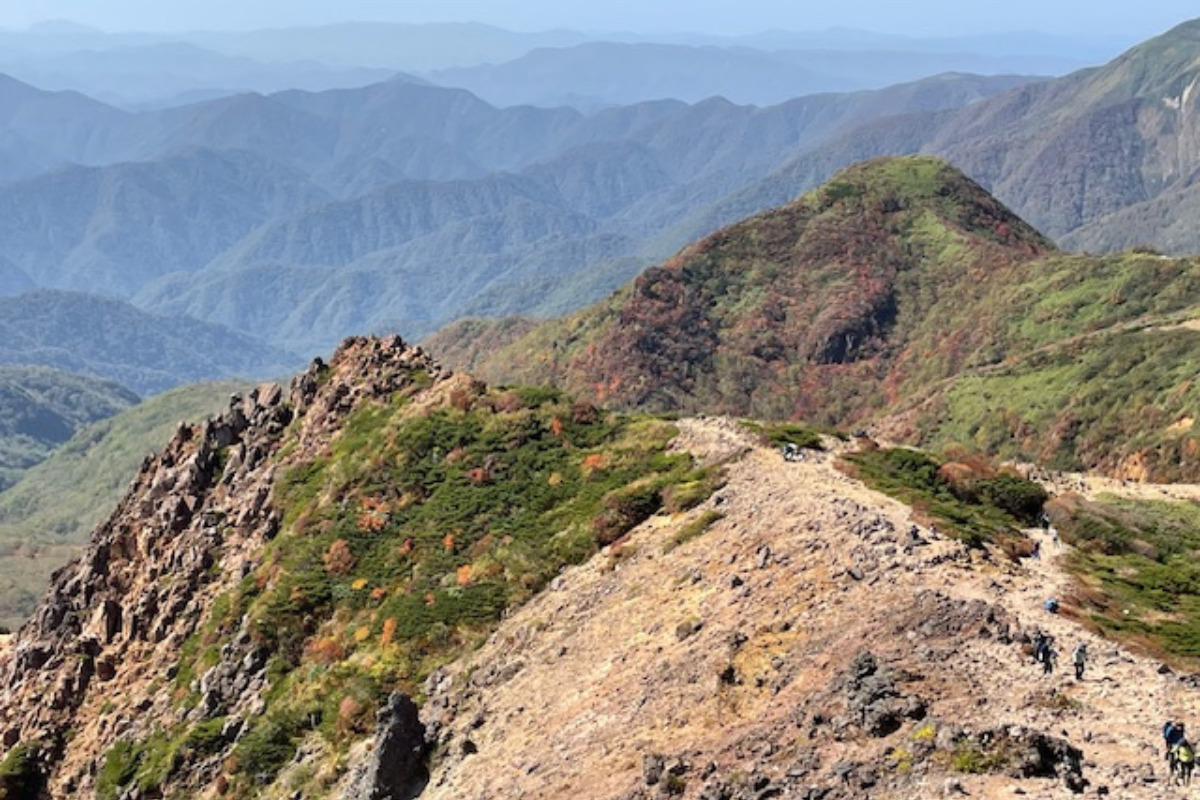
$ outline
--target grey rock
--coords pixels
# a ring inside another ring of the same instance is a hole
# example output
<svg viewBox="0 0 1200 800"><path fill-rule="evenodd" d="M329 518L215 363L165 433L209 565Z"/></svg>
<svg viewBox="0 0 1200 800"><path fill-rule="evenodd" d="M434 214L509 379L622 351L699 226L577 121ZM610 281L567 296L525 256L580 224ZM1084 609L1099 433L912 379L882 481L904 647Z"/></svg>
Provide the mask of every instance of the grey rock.
<svg viewBox="0 0 1200 800"><path fill-rule="evenodd" d="M425 730L419 719L417 706L408 695L398 692L391 694L385 706L377 713L377 730L373 749L368 759L356 767L341 800L402 800L416 796L427 781Z"/></svg>
<svg viewBox="0 0 1200 800"><path fill-rule="evenodd" d="M662 755L656 754L647 754L643 756L643 780L646 786L655 786L661 781L665 771L666 766L665 759Z"/></svg>

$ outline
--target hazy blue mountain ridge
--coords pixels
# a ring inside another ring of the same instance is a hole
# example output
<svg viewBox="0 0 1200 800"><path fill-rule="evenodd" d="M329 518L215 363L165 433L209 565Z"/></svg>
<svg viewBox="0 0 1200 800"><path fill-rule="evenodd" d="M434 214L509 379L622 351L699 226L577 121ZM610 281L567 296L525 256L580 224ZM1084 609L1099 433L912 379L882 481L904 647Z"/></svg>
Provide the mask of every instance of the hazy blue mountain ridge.
<svg viewBox="0 0 1200 800"><path fill-rule="evenodd" d="M120 412L140 402L137 395L116 383L38 366L0 366L0 490L6 489L27 469L41 461L56 447L69 439L82 427Z"/></svg>
<svg viewBox="0 0 1200 800"><path fill-rule="evenodd" d="M0 300L0 364L49 366L62 370L109 379L142 394L152 394L183 383L233 375L262 376L288 373L304 362L299 357L264 344L229 329L192 319L149 314L119 300L78 293L40 290Z"/></svg>

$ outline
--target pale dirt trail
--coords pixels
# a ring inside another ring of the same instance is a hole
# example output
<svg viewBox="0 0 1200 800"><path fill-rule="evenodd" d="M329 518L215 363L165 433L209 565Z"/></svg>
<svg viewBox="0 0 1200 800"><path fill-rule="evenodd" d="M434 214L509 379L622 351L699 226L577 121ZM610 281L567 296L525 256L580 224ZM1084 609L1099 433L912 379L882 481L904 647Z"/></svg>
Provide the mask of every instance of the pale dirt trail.
<svg viewBox="0 0 1200 800"><path fill-rule="evenodd" d="M894 748L912 746L908 727L885 739L830 736L804 722L816 710L838 708L840 677L856 654L867 648L883 662L921 675L914 687L928 702L931 721L976 731L1023 726L1066 738L1085 752L1085 777L1117 798L1172 798L1185 796L1164 784L1157 729L1168 715L1200 723L1200 695L1177 677L1157 673L1158 664L1102 640L1068 618L1041 610L1048 594L1063 595L1067 580L1049 541L1043 544L1044 559L1017 564L971 552L915 521L909 508L867 488L834 468L834 453L814 454L801 463L786 463L775 449L761 447L731 419L681 420L678 445L710 461L729 459L728 484L701 508L677 517L657 517L637 530L626 545L564 572L553 588L515 613L470 660L447 671L447 758L436 767L425 798L468 800L512 797L581 800L648 797L641 771L647 753L660 753L707 765L708 778L759 774L783 784L801 768L808 779L829 780L827 770L853 759L879 771L880 780L863 798L941 797L947 773L935 764L919 764L911 775L896 772ZM995 634L952 637L925 629L987 605L1006 611L1015 631L1040 627L1056 637L1062 654L1059 670L1047 677L1020 648ZM953 774L972 797L1043 799L1077 797L1056 780ZM700 537L671 551L666 543L675 532L709 508L726 515ZM1070 651L1079 640L1090 642L1091 658L1084 682L1075 682L1068 663ZM691 772L685 798L700 797L702 778ZM948 609L949 618L926 620L920 616L924 607ZM716 676L731 671L738 679L727 685Z"/></svg>

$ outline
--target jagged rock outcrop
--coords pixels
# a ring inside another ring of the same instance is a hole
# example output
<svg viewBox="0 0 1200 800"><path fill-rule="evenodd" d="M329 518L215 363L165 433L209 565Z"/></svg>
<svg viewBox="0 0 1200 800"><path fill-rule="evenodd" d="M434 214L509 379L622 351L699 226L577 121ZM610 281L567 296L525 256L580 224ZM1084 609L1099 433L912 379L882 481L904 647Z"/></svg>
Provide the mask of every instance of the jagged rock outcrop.
<svg viewBox="0 0 1200 800"><path fill-rule="evenodd" d="M420 720L417 707L410 697L399 692L391 694L386 705L377 712L377 730L370 756L358 766L351 776L348 787L342 795L342 800L407 800L418 795L429 777L423 760L426 752L426 730Z"/></svg>
<svg viewBox="0 0 1200 800"><path fill-rule="evenodd" d="M228 411L199 425L182 425L162 452L147 458L116 511L95 532L86 553L56 573L45 599L0 658L0 732L5 749L24 743L39 746L51 797L88 795L105 751L118 739L144 738L155 728L165 728L180 715L169 686L185 643L193 634L216 596L251 573L282 521L270 498L279 470L325 448L347 414L368 400L388 397L416 380L435 387L447 374L422 352L395 337L347 339L327 365L318 359L286 388L268 383L244 396L231 396ZM237 720L260 708L266 657L243 632L221 647L218 661L196 683L203 699L196 713L206 717L230 715L230 738L237 735ZM217 765L199 766L190 781L202 781ZM287 430L292 451L280 458L279 448Z"/></svg>

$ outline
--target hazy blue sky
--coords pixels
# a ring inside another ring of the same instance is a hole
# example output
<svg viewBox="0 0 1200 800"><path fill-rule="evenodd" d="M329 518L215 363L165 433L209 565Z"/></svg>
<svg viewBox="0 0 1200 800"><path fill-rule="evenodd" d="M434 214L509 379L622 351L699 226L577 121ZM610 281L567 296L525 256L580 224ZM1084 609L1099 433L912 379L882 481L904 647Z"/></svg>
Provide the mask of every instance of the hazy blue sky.
<svg viewBox="0 0 1200 800"><path fill-rule="evenodd" d="M838 26L917 35L1032 30L1060 33L1111 34L1135 40L1154 34L1200 14L1197 0L1001 0L711 0L415 0L0 0L0 27L23 27L43 19L69 19L109 30L177 30L302 25L352 19L419 22L475 20L520 30L539 30L557 27L644 32L679 31L745 33L768 29L815 30Z"/></svg>

